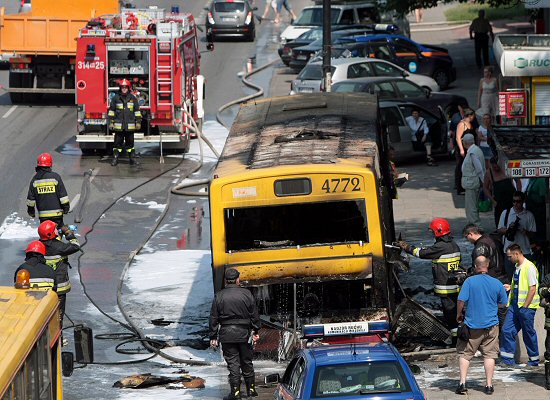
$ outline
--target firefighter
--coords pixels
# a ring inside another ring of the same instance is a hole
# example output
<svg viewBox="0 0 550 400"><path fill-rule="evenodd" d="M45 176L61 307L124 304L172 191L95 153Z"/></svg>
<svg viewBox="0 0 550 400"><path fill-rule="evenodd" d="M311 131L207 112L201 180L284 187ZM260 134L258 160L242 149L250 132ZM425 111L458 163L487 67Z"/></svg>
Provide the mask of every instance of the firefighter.
<svg viewBox="0 0 550 400"><path fill-rule="evenodd" d="M19 266L15 272L14 282L16 282L18 272L23 269L28 270L30 275L30 288L33 289L52 290L57 291L57 282L56 273L51 268L46 265L45 260L46 248L42 242L38 241L31 241L27 247L25 262Z"/></svg>
<svg viewBox="0 0 550 400"><path fill-rule="evenodd" d="M141 120L142 116L139 107L138 99L130 92L130 80L124 79L119 82L119 93L116 94L111 101L108 114L110 122L109 125L110 130L114 130L115 134L113 153L113 159L110 165L115 166L118 164L118 158L125 147L129 158L130 165L135 165L134 131L141 129Z"/></svg>
<svg viewBox="0 0 550 400"><path fill-rule="evenodd" d="M52 171L53 159L49 153L43 153L38 156L37 162L36 173L30 182L27 200L27 211L29 216L35 218L35 206L38 211L38 216L41 223L47 220L53 221L59 226L64 225L63 218L63 214L67 214L70 209L70 204L68 195L61 177L56 173Z"/></svg>
<svg viewBox="0 0 550 400"><path fill-rule="evenodd" d="M229 371L230 394L223 399L226 400L241 399L241 371L244 378L248 397L254 397L259 396L255 389L255 378L252 360L253 356L253 344L259 339L258 332L260 328L259 313L254 298L249 290L240 287L239 273L236 269L230 268L225 273L225 288L216 294L212 304L209 323L210 329L209 333L211 346L217 348L220 341L222 345L223 355Z"/></svg>
<svg viewBox="0 0 550 400"><path fill-rule="evenodd" d="M66 299L66 295L71 289L68 270L71 267L68 261L68 256L79 251L80 247L78 240L73 232L65 225L61 228L61 232L69 242L63 242L61 237L58 232L55 222L49 220L42 222L38 228L38 233L40 237L40 241L45 245L46 249L45 259L47 265L51 267L55 272L57 279L57 291L60 302L60 318L62 324L65 311Z"/></svg>
<svg viewBox="0 0 550 400"><path fill-rule="evenodd" d="M399 245L405 252L419 258L432 260L432 271L434 282L434 293L440 298L443 310L444 319L447 325L451 330L453 341L456 341L456 334L458 324L456 320L457 306L457 299L459 291L459 286L466 277L466 273L463 269L461 263L461 254L460 249L456 242L452 239L450 225L446 219L442 218L435 218L430 222L429 229L435 237L435 242L432 246L419 248L411 245L404 241L400 241Z"/></svg>
<svg viewBox="0 0 550 400"><path fill-rule="evenodd" d="M547 274L542 280L539 286L539 294L541 298L541 306L543 306L545 311L545 323L544 327L546 331L545 348L544 359L545 357L545 386L547 390L550 390L550 274Z"/></svg>

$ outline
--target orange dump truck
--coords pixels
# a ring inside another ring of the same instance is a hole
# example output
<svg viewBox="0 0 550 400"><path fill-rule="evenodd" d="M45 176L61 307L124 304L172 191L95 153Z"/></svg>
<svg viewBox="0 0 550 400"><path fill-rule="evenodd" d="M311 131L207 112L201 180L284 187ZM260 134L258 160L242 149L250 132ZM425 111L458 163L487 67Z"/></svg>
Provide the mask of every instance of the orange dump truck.
<svg viewBox="0 0 550 400"><path fill-rule="evenodd" d="M0 7L0 53L4 54L9 53L14 55L10 58L9 85L10 96L13 103L31 101L35 100L44 93L73 94L75 89L74 77L75 73L76 42L79 32L90 19L103 15L119 13L119 0L32 0L32 12L17 14L5 14L5 9Z"/></svg>

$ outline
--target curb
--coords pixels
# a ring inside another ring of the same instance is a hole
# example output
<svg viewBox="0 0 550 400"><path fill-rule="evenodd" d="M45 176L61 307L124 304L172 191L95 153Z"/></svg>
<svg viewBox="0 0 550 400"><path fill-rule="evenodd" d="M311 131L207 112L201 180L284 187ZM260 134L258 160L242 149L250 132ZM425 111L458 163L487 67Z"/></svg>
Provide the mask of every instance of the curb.
<svg viewBox="0 0 550 400"><path fill-rule="evenodd" d="M465 20L461 20L459 21L444 21L426 22L422 22L418 23L414 22L410 22L410 26L413 27L420 26L441 25L452 25L465 24L469 24L472 22L470 21Z"/></svg>
<svg viewBox="0 0 550 400"><path fill-rule="evenodd" d="M411 30L410 28L411 33L416 32L424 32L441 31L458 29L465 28L470 26L470 22L466 24L456 25L448 25L448 24L444 26L431 28L415 28L411 26ZM433 24L428 24L431 25L435 25Z"/></svg>

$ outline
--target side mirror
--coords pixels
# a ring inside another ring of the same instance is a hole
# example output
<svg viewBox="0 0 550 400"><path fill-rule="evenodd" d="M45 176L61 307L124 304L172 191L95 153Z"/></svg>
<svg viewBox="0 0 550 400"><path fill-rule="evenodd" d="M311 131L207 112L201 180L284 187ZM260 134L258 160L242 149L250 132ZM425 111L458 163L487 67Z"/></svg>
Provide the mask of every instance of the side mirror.
<svg viewBox="0 0 550 400"><path fill-rule="evenodd" d="M76 358L77 362L83 364L94 363L93 336L92 329L84 326L76 326L74 329L74 337Z"/></svg>
<svg viewBox="0 0 550 400"><path fill-rule="evenodd" d="M406 71L404 69L402 72L402 76L405 78L411 75Z"/></svg>
<svg viewBox="0 0 550 400"><path fill-rule="evenodd" d="M264 377L264 383L267 384L275 384L280 382L280 377L278 373L274 374L271 374Z"/></svg>
<svg viewBox="0 0 550 400"><path fill-rule="evenodd" d="M62 375L66 377L67 377L71 376L74 370L74 357L72 352L62 352L61 355Z"/></svg>
<svg viewBox="0 0 550 400"><path fill-rule="evenodd" d="M424 88L426 94L426 98L429 98L431 94L431 89L429 88Z"/></svg>

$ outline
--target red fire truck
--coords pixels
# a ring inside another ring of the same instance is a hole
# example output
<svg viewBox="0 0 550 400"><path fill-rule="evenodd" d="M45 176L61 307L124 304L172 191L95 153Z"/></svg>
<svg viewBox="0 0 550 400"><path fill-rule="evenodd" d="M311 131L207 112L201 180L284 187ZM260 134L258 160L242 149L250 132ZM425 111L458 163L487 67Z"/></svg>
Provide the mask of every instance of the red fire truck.
<svg viewBox="0 0 550 400"><path fill-rule="evenodd" d="M143 118L140 131L135 134L135 142L159 142L164 149L186 152L189 147L191 117L200 128L203 119L204 77L200 75L199 64L200 58L195 20L192 15L166 12L162 9L150 8L146 9L122 9L121 14L92 19L80 32L77 42L76 73L76 95L78 126L77 140L83 153L87 154L100 150L110 151L114 137L108 126L107 114L110 100L115 94L120 80L127 79L132 83L132 91L139 101Z"/></svg>

